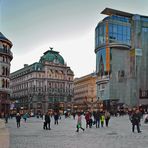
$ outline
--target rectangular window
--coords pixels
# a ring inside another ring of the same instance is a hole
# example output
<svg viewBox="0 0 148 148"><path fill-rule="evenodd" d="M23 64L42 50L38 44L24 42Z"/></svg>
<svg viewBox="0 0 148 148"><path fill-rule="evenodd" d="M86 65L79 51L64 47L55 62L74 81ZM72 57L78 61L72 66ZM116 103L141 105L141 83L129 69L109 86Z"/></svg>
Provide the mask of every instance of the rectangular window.
<svg viewBox="0 0 148 148"><path fill-rule="evenodd" d="M109 24L109 33L110 35L113 31L113 27L112 24Z"/></svg>
<svg viewBox="0 0 148 148"><path fill-rule="evenodd" d="M121 25L118 25L117 28L118 33L117 31L118 34L123 34L123 30Z"/></svg>
<svg viewBox="0 0 148 148"><path fill-rule="evenodd" d="M115 24L113 24L113 33L117 33L117 25Z"/></svg>
<svg viewBox="0 0 148 148"><path fill-rule="evenodd" d="M123 40L122 35L123 34L118 34L117 38L120 42L121 41Z"/></svg>
<svg viewBox="0 0 148 148"><path fill-rule="evenodd" d="M123 34L126 34L127 30L127 26L123 26Z"/></svg>
<svg viewBox="0 0 148 148"><path fill-rule="evenodd" d="M148 27L143 27L142 30L144 32L148 32Z"/></svg>
<svg viewBox="0 0 148 148"><path fill-rule="evenodd" d="M123 41L126 42L127 38L127 37L124 33L123 35Z"/></svg>
<svg viewBox="0 0 148 148"><path fill-rule="evenodd" d="M113 33L112 39L113 38L115 40L117 40L117 33Z"/></svg>
<svg viewBox="0 0 148 148"><path fill-rule="evenodd" d="M127 34L126 32L127 36L130 36L130 28L131 27L127 26Z"/></svg>

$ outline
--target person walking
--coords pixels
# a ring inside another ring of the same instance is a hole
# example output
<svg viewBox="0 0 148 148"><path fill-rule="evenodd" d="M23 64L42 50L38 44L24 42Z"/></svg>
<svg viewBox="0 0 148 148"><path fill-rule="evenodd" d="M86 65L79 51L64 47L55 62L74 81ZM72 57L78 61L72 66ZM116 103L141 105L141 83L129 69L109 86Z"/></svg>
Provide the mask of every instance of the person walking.
<svg viewBox="0 0 148 148"><path fill-rule="evenodd" d="M8 114L7 113L4 115L5 119L5 123L8 123Z"/></svg>
<svg viewBox="0 0 148 148"><path fill-rule="evenodd" d="M21 116L18 112L16 115L17 128L21 127L20 126Z"/></svg>
<svg viewBox="0 0 148 148"><path fill-rule="evenodd" d="M24 122L26 122L28 117L28 113L25 113L23 116Z"/></svg>
<svg viewBox="0 0 148 148"><path fill-rule="evenodd" d="M105 126L104 125L105 117L103 112L102 111L100 119L101 123L101 127Z"/></svg>
<svg viewBox="0 0 148 148"><path fill-rule="evenodd" d="M100 119L101 115L99 110L97 110L96 114L95 118L96 116L95 122L96 120L96 128L99 128L100 126Z"/></svg>
<svg viewBox="0 0 148 148"><path fill-rule="evenodd" d="M59 114L56 112L54 114L54 122L55 120L54 124L56 125L57 124L58 125Z"/></svg>
<svg viewBox="0 0 148 148"><path fill-rule="evenodd" d="M86 124L86 128L88 128L88 125L90 128L90 112L87 111L85 115Z"/></svg>
<svg viewBox="0 0 148 148"><path fill-rule="evenodd" d="M72 114L74 121L75 119L76 113L74 111Z"/></svg>
<svg viewBox="0 0 148 148"><path fill-rule="evenodd" d="M96 124L96 111L93 111L92 116L93 114L93 120L94 118L93 122L93 126L94 125Z"/></svg>
<svg viewBox="0 0 148 148"><path fill-rule="evenodd" d="M84 131L86 129L82 128L82 117L80 113L78 113L77 126L76 125L77 129L76 132L79 132L79 129L82 129Z"/></svg>
<svg viewBox="0 0 148 148"><path fill-rule="evenodd" d="M137 128L137 132L140 133L141 133L140 128L140 120L139 111L137 108L136 110L134 109L130 117L130 118L132 125L132 131L133 133L135 129L135 125Z"/></svg>
<svg viewBox="0 0 148 148"><path fill-rule="evenodd" d="M92 114L90 114L89 127L90 128L92 128L93 123Z"/></svg>
<svg viewBox="0 0 148 148"><path fill-rule="evenodd" d="M107 128L108 126L108 125L110 118L110 114L106 109L105 114L105 122Z"/></svg>
<svg viewBox="0 0 148 148"><path fill-rule="evenodd" d="M45 116L44 127L43 128L47 130L47 129L50 130L51 130L50 125L51 120L50 117L50 113L47 112Z"/></svg>

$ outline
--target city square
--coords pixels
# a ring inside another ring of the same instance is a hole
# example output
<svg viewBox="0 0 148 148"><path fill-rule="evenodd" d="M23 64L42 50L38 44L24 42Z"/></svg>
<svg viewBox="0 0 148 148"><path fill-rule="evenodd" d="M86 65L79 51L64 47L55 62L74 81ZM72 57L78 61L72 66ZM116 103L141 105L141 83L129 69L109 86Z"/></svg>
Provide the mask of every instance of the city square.
<svg viewBox="0 0 148 148"><path fill-rule="evenodd" d="M83 126L85 129L85 131L79 131L79 133L76 132L76 120L75 120L71 117L65 119L64 115L62 118L59 122L59 125L55 125L53 124L53 120L52 118L51 125L51 130L43 130L43 121L41 118L39 119L35 117L31 118L28 119L26 123L22 120L21 123L21 127L19 128L16 127L16 123L15 119L10 119L7 124L6 127L8 129L7 134L7 138L10 139L9 143L10 144L10 148L36 148L34 147L41 148L92 148L90 147L97 148L99 147L102 148L146 148L148 145L148 140L147 142L148 135L147 131L148 129L148 125L143 123L143 119L141 122L141 127L142 133L137 133L136 129L134 134L133 132L132 134L131 125L129 118L126 114L126 116L118 117L111 117L109 127L97 128L96 129L94 125L92 128L85 128L85 121L83 116ZM8 148L4 146L8 145L9 144L3 144L4 145L0 148Z"/></svg>
<svg viewBox="0 0 148 148"><path fill-rule="evenodd" d="M28 0L24 1L16 0L0 0L0 148L99 148L148 148L148 61L148 1L130 0L91 0L58 0Z"/></svg>

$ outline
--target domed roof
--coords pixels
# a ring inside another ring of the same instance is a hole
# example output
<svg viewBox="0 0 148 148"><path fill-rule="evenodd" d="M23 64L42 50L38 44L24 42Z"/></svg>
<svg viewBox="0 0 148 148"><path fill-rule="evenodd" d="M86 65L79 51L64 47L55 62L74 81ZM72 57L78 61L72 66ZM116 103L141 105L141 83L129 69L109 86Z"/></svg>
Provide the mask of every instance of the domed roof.
<svg viewBox="0 0 148 148"><path fill-rule="evenodd" d="M7 42L12 48L12 42L9 40L0 32L0 40L3 41Z"/></svg>
<svg viewBox="0 0 148 148"><path fill-rule="evenodd" d="M49 62L53 62L58 64L59 63L63 65L64 65L64 61L63 57L58 53L60 52L54 51L53 51L51 47L51 50L46 51L42 57L41 57L39 62L42 63L47 62L45 61Z"/></svg>

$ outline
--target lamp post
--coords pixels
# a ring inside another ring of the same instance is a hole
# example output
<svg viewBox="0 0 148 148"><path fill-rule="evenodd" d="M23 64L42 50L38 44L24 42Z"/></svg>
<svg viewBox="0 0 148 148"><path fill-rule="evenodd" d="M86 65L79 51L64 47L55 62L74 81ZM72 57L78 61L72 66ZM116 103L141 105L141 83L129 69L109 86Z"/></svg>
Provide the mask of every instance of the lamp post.
<svg viewBox="0 0 148 148"><path fill-rule="evenodd" d="M15 100L16 112L19 112L19 101L17 100Z"/></svg>

